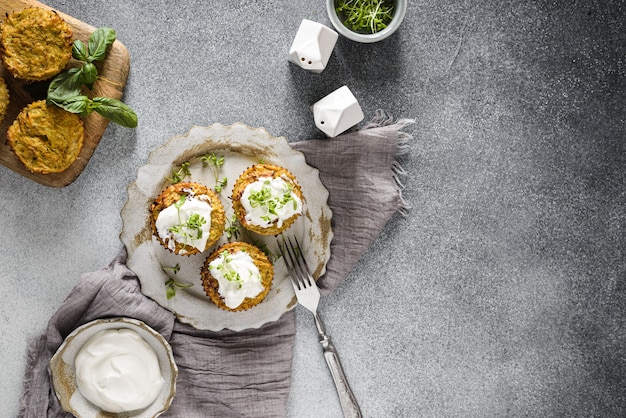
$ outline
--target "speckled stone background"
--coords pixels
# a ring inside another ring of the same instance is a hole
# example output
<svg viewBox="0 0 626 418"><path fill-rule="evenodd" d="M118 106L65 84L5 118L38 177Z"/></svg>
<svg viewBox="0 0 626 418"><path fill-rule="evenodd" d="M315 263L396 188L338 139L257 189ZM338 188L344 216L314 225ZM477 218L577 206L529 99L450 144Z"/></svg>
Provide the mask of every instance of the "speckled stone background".
<svg viewBox="0 0 626 418"><path fill-rule="evenodd" d="M287 52L302 18L330 25L323 0L211 1L52 1L51 5L94 26L113 26L131 54L131 72L123 98L141 117L137 130L110 126L82 175L66 189L47 189L0 166L0 274L3 292L0 307L0 349L4 364L0 387L1 416L16 416L28 340L42 330L82 273L105 267L121 248L119 213L126 199L126 188L153 148L196 125L242 121L293 141L324 136L314 126L310 105L343 84L350 86L369 120L379 108L396 117L415 118L410 153L399 160L406 171L404 196L413 206L407 217L394 216L342 287L322 301L321 308L365 417L520 417L524 416L615 417L626 416L626 3L622 1L409 1L407 17L400 31L384 42L366 45L340 38L324 73L311 74L287 62ZM341 417L339 405L316 339L312 318L298 307L297 339L288 417Z"/></svg>

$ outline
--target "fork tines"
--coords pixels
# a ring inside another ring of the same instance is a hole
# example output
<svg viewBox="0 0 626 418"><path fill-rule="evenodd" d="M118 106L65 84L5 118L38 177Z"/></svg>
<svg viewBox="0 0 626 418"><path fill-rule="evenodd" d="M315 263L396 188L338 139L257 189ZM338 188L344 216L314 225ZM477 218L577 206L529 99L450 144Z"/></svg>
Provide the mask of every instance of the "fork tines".
<svg viewBox="0 0 626 418"><path fill-rule="evenodd" d="M295 246L290 237L286 238L283 235L283 245L279 245L279 249L286 265L293 283L295 284L300 291L303 288L309 287L314 284L311 277L297 238L294 235Z"/></svg>

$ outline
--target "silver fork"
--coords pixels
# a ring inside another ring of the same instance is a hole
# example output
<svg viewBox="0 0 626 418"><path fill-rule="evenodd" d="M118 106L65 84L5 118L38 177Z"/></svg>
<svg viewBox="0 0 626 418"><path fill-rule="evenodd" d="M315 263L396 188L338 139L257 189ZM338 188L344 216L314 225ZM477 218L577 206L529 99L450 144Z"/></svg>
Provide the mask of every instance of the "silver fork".
<svg viewBox="0 0 626 418"><path fill-rule="evenodd" d="M361 412L355 397L344 374L337 352L326 331L318 312L318 306L320 295L316 282L311 276L301 251L297 238L294 237L295 247L290 238L283 237L282 244L278 246L289 273L298 302L313 314L324 356L336 387L344 417L362 417Z"/></svg>

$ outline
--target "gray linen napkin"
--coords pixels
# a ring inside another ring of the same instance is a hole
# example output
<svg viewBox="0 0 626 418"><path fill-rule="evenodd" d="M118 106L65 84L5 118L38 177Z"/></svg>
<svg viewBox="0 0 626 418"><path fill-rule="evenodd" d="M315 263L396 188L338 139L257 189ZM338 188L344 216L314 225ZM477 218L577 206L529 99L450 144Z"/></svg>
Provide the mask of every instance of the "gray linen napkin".
<svg viewBox="0 0 626 418"><path fill-rule="evenodd" d="M98 318L122 316L139 319L158 331L170 342L179 370L176 396L169 410L161 416L193 417L284 417L290 386L293 344L295 333L295 314L293 310L286 313L277 321L257 329L240 332L199 330L177 321L173 314L142 294L136 275L125 266L126 254L123 250L105 269L84 274L70 294L50 320L45 332L30 342L19 413L21 418L64 417L71 416L62 410L51 388L48 363L66 336L78 326ZM337 287L354 266L391 216L398 211L409 209L402 196L399 178L403 173L395 157L407 152L410 135L400 130L414 121L407 119L394 121L380 110L370 123L359 130L331 139L301 141L290 145L304 153L308 164L319 169L322 182L330 192L329 205L332 209L334 237L326 274L318 280L323 295Z"/></svg>

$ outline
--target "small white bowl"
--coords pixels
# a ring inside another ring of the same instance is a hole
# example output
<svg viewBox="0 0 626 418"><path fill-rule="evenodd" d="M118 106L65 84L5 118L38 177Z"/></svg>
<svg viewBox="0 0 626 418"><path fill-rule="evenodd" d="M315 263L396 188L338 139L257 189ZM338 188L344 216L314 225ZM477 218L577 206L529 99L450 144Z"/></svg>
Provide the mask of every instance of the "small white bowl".
<svg viewBox="0 0 626 418"><path fill-rule="evenodd" d="M335 0L326 0L327 11L330 19L337 32L351 40L363 43L372 43L380 41L387 38L395 32L400 26L405 17L408 0L395 0L395 5L392 20L386 28L378 32L370 34L354 32L344 25L337 13L335 7Z"/></svg>
<svg viewBox="0 0 626 418"><path fill-rule="evenodd" d="M178 374L178 369L175 363L171 347L164 337L141 321L130 318L112 318L96 320L83 325L72 332L64 341L50 361L50 367L54 389L63 409L77 417L84 418L108 417L141 418L153 418L159 416L169 408L176 392L176 381ZM138 333L154 350L157 356L165 383L161 392L155 401L149 406L139 410L117 414L103 411L83 397L76 383L74 361L77 354L85 343L99 331L110 329L121 329L123 328L130 329Z"/></svg>

